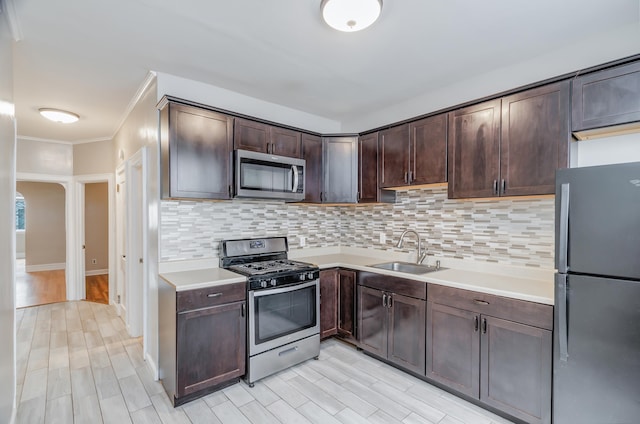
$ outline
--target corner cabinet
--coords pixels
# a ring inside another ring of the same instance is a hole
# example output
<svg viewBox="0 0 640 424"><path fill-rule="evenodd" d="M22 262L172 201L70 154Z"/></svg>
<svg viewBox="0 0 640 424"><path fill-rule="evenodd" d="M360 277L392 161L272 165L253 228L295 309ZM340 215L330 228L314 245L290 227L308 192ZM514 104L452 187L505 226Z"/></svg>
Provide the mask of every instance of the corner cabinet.
<svg viewBox="0 0 640 424"><path fill-rule="evenodd" d="M359 347L366 351L391 362L407 370L423 375L425 370L425 335L426 283L367 272L360 272L358 276L358 309Z"/></svg>
<svg viewBox="0 0 640 424"><path fill-rule="evenodd" d="M214 286L207 288L176 292L175 287L161 279L159 287L159 307L163 313L159 315L160 378L174 407L234 383L245 374L246 348L246 282Z"/></svg>
<svg viewBox="0 0 640 424"><path fill-rule="evenodd" d="M491 197L519 195L553 194L555 190L555 170L568 166L569 120L569 81L563 81L514 94L503 98L489 101L450 112L449 119L448 154L449 198Z"/></svg>
<svg viewBox="0 0 640 424"><path fill-rule="evenodd" d="M357 303L357 297L356 284L357 272L346 269L338 269L337 273L338 277L338 298L337 335L346 340L346 341L355 342L358 334L356 319Z"/></svg>
<svg viewBox="0 0 640 424"><path fill-rule="evenodd" d="M205 109L173 102L167 102L160 111L161 146L161 190L163 199L180 198L219 199L230 199L232 195L233 118L229 116Z"/></svg>
<svg viewBox="0 0 640 424"><path fill-rule="evenodd" d="M426 377L528 423L551 423L552 340L553 312L552 306L540 304L429 284L427 308L427 336Z"/></svg>
<svg viewBox="0 0 640 424"><path fill-rule="evenodd" d="M322 202L329 203L356 203L358 190L357 183L357 137L346 136L348 137L323 137L323 190L321 196Z"/></svg>

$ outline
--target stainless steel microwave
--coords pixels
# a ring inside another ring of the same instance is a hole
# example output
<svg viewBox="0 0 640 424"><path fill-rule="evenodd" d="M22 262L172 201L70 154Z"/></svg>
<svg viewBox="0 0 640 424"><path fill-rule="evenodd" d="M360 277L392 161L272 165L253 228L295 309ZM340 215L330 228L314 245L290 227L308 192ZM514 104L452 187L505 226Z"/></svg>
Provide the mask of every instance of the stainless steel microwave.
<svg viewBox="0 0 640 424"><path fill-rule="evenodd" d="M289 201L302 201L305 196L305 160L245 150L235 150L235 196L239 198L251 198L274 199Z"/></svg>

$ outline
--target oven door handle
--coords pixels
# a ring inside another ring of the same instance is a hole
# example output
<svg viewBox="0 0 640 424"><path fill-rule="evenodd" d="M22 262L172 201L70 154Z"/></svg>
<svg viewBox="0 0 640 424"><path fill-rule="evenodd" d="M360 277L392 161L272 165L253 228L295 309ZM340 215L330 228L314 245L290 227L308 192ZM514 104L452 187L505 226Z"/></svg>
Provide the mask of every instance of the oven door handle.
<svg viewBox="0 0 640 424"><path fill-rule="evenodd" d="M296 284L280 288L269 289L255 290L251 291L254 298L259 297L289 292L314 286L320 285L317 279L310 282L300 284Z"/></svg>

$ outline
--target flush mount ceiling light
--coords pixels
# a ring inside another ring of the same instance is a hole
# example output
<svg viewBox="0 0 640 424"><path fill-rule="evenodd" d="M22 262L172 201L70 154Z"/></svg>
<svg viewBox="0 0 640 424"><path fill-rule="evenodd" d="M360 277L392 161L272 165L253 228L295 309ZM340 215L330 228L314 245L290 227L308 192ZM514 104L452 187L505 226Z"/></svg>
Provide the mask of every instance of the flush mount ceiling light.
<svg viewBox="0 0 640 424"><path fill-rule="evenodd" d="M322 0L321 5L321 10L323 18L328 25L337 30L347 32L353 32L361 30L368 27L376 21L380 14L382 6L382 0Z"/></svg>
<svg viewBox="0 0 640 424"><path fill-rule="evenodd" d="M44 117L52 121L60 123L73 123L79 121L79 115L74 113L58 109L50 108L40 108L39 113Z"/></svg>

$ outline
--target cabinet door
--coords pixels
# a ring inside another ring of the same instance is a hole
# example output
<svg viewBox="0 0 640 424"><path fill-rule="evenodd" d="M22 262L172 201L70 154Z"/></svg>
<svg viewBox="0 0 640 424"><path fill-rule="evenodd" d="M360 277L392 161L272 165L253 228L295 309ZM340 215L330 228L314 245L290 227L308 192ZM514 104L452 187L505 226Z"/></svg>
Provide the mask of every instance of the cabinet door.
<svg viewBox="0 0 640 424"><path fill-rule="evenodd" d="M162 198L230 199L231 195L232 176L233 118L222 114L190 106L173 103L169 103L161 112L162 179Z"/></svg>
<svg viewBox="0 0 640 424"><path fill-rule="evenodd" d="M394 293L389 297L390 309L388 335L388 359L402 367L424 376L425 370L425 349L426 329L425 325L426 301L400 295Z"/></svg>
<svg viewBox="0 0 640 424"><path fill-rule="evenodd" d="M368 134L359 138L358 147L358 203L372 203L378 201L378 132L372 134Z"/></svg>
<svg viewBox="0 0 640 424"><path fill-rule="evenodd" d="M573 80L572 95L572 131L579 131L624 124L640 121L640 61L630 64L582 76Z"/></svg>
<svg viewBox="0 0 640 424"><path fill-rule="evenodd" d="M498 99L454 111L449 114L448 149L448 164L449 198L489 197L498 195L498 185L500 166L500 117L501 101Z"/></svg>
<svg viewBox="0 0 640 424"><path fill-rule="evenodd" d="M304 202L317 203L321 203L322 181L323 168L322 159L322 138L320 137L307 134L302 135L302 158L306 160L305 167L305 197Z"/></svg>
<svg viewBox="0 0 640 424"><path fill-rule="evenodd" d="M551 418L552 338L551 331L496 318L482 316L481 385L480 398L483 402L530 423L550 423Z"/></svg>
<svg viewBox="0 0 640 424"><path fill-rule="evenodd" d="M271 127L271 139L270 137L271 144L269 152L270 153L282 156L301 158L301 133L293 130L277 127Z"/></svg>
<svg viewBox="0 0 640 424"><path fill-rule="evenodd" d="M270 126L268 125L253 121L239 118L236 118L234 128L234 136L233 140L235 149L240 149L265 153L269 153L270 143Z"/></svg>
<svg viewBox="0 0 640 424"><path fill-rule="evenodd" d="M555 190L555 173L558 168L564 168L568 166L569 122L569 81L564 81L515 94L502 99L501 179L500 186L500 195L520 195L553 194Z"/></svg>
<svg viewBox="0 0 640 424"><path fill-rule="evenodd" d="M479 315L472 312L427 301L427 335L426 376L464 394L477 398L479 397L479 368L480 352Z"/></svg>
<svg viewBox="0 0 640 424"><path fill-rule="evenodd" d="M404 186L409 184L408 174L409 168L409 127L407 124L398 126L379 132L379 180L381 188Z"/></svg>
<svg viewBox="0 0 640 424"><path fill-rule="evenodd" d="M447 114L441 114L410 123L410 171L409 180L411 184L422 184L441 183L447 181Z"/></svg>
<svg viewBox="0 0 640 424"><path fill-rule="evenodd" d="M358 311L359 333L359 346L363 349L386 359L388 351L388 334L387 317L389 313L386 305L388 295L384 291L363 286L358 286L358 292L359 306Z"/></svg>
<svg viewBox="0 0 640 424"><path fill-rule="evenodd" d="M226 382L243 375L245 370L246 329L245 302L238 302L219 306L191 311L177 314L177 328L176 332L177 354L176 362L177 374L177 385L176 396L181 397Z"/></svg>
<svg viewBox="0 0 640 424"><path fill-rule="evenodd" d="M336 269L324 270L320 271L320 335L321 339L337 334L338 300L338 274Z"/></svg>
<svg viewBox="0 0 640 424"><path fill-rule="evenodd" d="M347 338L357 338L356 327L356 274L354 271L339 269L338 274L338 334Z"/></svg>
<svg viewBox="0 0 640 424"><path fill-rule="evenodd" d="M323 139L324 147L323 161L324 171L324 187L322 197L323 202L336 203L355 203L357 196L357 157L356 149L357 137L328 137Z"/></svg>

